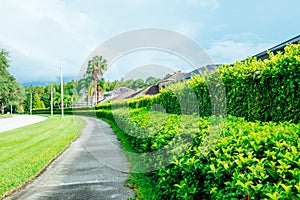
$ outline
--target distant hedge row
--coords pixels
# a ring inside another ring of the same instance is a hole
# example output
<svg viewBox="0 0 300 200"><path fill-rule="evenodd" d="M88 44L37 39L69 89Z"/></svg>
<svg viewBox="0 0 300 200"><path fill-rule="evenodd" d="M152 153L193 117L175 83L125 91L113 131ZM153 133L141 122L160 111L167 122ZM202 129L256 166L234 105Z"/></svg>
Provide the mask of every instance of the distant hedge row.
<svg viewBox="0 0 300 200"><path fill-rule="evenodd" d="M64 113L67 114L72 114L81 113L81 114L85 112L89 112L94 110L94 107L90 106L86 106L82 107L78 107L70 108L72 107L64 108ZM47 109L33 109L32 112L34 114L47 114L47 115L51 113L51 111L48 107ZM61 109L59 108L54 108L53 110L53 114L61 114Z"/></svg>
<svg viewBox="0 0 300 200"><path fill-rule="evenodd" d="M178 114L184 114L199 113L200 116L210 116L212 113L222 115L226 113L232 115L245 118L252 121L258 120L263 121L286 121L299 122L300 114L300 44L292 44L285 47L285 53L269 54L270 58L263 61L250 57L246 60L241 62L236 62L233 66L227 65L221 66L211 74L201 75L197 75L185 82L178 82L163 90L158 95L142 97L135 99L125 100L117 102L100 104L96 106L96 109L103 109L125 107L137 108L142 107L150 107L157 104L163 107L167 113Z"/></svg>

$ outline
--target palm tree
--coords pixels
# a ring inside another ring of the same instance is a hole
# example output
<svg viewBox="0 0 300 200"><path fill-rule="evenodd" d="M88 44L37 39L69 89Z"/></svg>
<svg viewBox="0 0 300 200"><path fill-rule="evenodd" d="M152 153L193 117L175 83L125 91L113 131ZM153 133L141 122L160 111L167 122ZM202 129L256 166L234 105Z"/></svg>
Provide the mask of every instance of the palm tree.
<svg viewBox="0 0 300 200"><path fill-rule="evenodd" d="M98 56L94 56L91 60L88 61L88 66L86 72L86 74L90 74L93 82L94 92L94 97L96 104L99 102L100 91L98 89L98 84L99 80L103 77L103 73L107 70L107 60L102 57L97 55Z"/></svg>
<svg viewBox="0 0 300 200"><path fill-rule="evenodd" d="M87 105L89 105L89 97L91 97L93 95L94 89L92 80L90 75L86 74L83 78L78 81L77 88L78 93L83 92L85 93L86 97Z"/></svg>
<svg viewBox="0 0 300 200"><path fill-rule="evenodd" d="M54 105L57 106L59 107L57 108L61 108L62 103L61 100L61 94L60 92L56 92L54 96ZM65 107L68 107L68 105L70 106L72 102L72 97L70 95L64 94L64 98L63 99Z"/></svg>
<svg viewBox="0 0 300 200"><path fill-rule="evenodd" d="M58 108L61 108L61 93L59 92L57 92L54 94L53 101L54 106L58 106Z"/></svg>

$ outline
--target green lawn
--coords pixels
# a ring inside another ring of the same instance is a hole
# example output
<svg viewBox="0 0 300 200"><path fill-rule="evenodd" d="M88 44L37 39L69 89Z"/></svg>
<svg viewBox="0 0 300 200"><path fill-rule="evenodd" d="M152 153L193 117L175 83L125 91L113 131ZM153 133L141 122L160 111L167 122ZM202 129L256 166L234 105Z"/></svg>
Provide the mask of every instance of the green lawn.
<svg viewBox="0 0 300 200"><path fill-rule="evenodd" d="M84 120L80 118L73 119L75 118L72 116L65 116L64 121L58 116L53 116L42 122L7 132L0 133L0 199L14 189L20 186L27 181L33 178L43 169L67 147L69 143L73 141L78 136L82 129L86 124ZM75 126L74 120L76 122Z"/></svg>
<svg viewBox="0 0 300 200"><path fill-rule="evenodd" d="M12 115L11 114L7 114L1 115L0 113L0 119L12 117Z"/></svg>

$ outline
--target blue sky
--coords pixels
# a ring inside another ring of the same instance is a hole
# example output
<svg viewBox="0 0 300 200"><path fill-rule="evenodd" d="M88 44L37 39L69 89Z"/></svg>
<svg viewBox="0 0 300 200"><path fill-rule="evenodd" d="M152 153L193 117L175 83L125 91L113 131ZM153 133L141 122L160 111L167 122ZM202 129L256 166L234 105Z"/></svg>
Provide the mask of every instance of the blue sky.
<svg viewBox="0 0 300 200"><path fill-rule="evenodd" d="M0 21L1 25L0 38L0 47L7 49L10 53L11 61L10 72L14 74L18 81L23 83L36 81L47 82L58 81L59 72L58 67L63 66L65 76L69 78L75 78L89 55L95 48L114 36L131 30L151 27L172 30L188 37L202 47L214 63L229 63L257 53L300 34L299 25L300 17L299 12L300 2L295 0L280 1L276 0L247 1L229 0L224 1L218 0L112 0L108 1L82 0L65 1L61 0L0 0ZM154 64L169 66L169 71L186 70L184 66L188 64L172 55L156 52L146 51L148 52L137 52L122 58L112 65L104 76L110 80L119 79L136 67Z"/></svg>

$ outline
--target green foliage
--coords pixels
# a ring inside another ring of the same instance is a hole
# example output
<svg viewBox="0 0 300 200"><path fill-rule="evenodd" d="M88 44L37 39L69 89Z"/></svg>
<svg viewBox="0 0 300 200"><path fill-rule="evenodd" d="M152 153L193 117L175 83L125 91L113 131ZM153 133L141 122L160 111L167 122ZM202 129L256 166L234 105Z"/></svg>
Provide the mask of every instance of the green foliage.
<svg viewBox="0 0 300 200"><path fill-rule="evenodd" d="M50 102L51 104L51 89L52 87L53 103L54 107L61 107L61 103L60 84L54 83L53 83L43 86L25 86L25 90L27 94L26 97L25 101L23 103L23 107L25 110L25 112L29 112L31 99L30 98L30 94L31 92L33 97L32 99L32 103L33 109L37 110L40 109L49 108L51 107ZM64 83L64 106L67 107L71 105L73 101L78 95L76 92L76 82L72 81Z"/></svg>
<svg viewBox="0 0 300 200"><path fill-rule="evenodd" d="M24 113L24 109L22 104L17 104L15 110L18 114L23 113Z"/></svg>
<svg viewBox="0 0 300 200"><path fill-rule="evenodd" d="M76 85L77 92L80 96L83 92L85 95L85 96L87 104L88 106L90 103L90 99L92 96L94 92L93 81L92 83L91 75L85 74L85 76L81 79L80 79Z"/></svg>
<svg viewBox="0 0 300 200"><path fill-rule="evenodd" d="M133 170L153 166L159 170L142 174L132 174L137 185L141 189L137 192L141 199L277 199L298 199L300 195L299 185L300 179L300 153L299 149L300 133L300 124L294 124L287 122L278 123L270 122L248 122L244 119L231 116L227 116L225 120L217 121L216 117L203 118L187 115L164 114L144 108L142 109L120 109L112 111L108 110L97 110L97 116L115 120L126 136L128 144L132 147L132 151L141 153L154 151L164 148L170 150L162 159L172 158L169 165L165 165L159 156L151 160L147 157L137 158L133 156L129 157ZM193 140L187 145L182 139L189 135ZM175 142L173 138L182 138Z"/></svg>
<svg viewBox="0 0 300 200"><path fill-rule="evenodd" d="M127 137L126 143L131 146L134 152L143 153L156 151L162 149L170 150L162 157L150 158L129 156L133 169L159 169L142 174L131 174L137 187L136 195L141 199L278 199L300 199L300 144L300 126L299 122L300 114L300 44L287 46L284 53L271 54L268 60L260 61L250 57L242 62L236 62L233 66L227 65L221 66L211 74L197 75L186 82L176 83L162 90L159 95L141 97L112 103L101 104L96 106L98 117L105 117L115 121ZM184 138L191 137L193 141L188 144ZM180 138L179 143L174 143L174 138ZM221 121L219 116L227 116ZM169 160L171 165L163 165ZM191 94L195 94L197 104L194 98ZM159 106L159 110L152 109ZM200 115L199 119L195 113Z"/></svg>
<svg viewBox="0 0 300 200"><path fill-rule="evenodd" d="M13 76L8 72L9 62L8 56L9 56L8 52L2 49L1 51L0 49L0 105L1 113L4 114L4 108L10 105L14 105L19 103L23 101L25 94L23 89Z"/></svg>
<svg viewBox="0 0 300 200"><path fill-rule="evenodd" d="M33 109L41 109L45 108L44 102L40 100L40 98L38 94L36 93L34 93L33 98Z"/></svg>
<svg viewBox="0 0 300 200"><path fill-rule="evenodd" d="M220 116L225 116L226 113L238 117L244 117L248 120L253 121L257 120L264 121L273 121L277 122L284 121L291 121L297 123L300 117L300 44L291 44L286 47L284 53L279 53L275 55L271 54L269 59L263 61L259 61L250 57L246 60L242 62L236 62L233 66L229 65L221 66L212 73L203 75L196 75L186 82L178 82L160 91L159 95L135 99L108 104L98 105L97 109L115 106L117 107L128 106L132 108L143 107L150 107L155 104L163 106L167 113L180 114L189 114L198 112L201 117L213 115Z"/></svg>
<svg viewBox="0 0 300 200"><path fill-rule="evenodd" d="M249 58L243 62L237 62L232 66L224 66L218 69L221 75L226 87L227 95L227 112L232 115L244 117L249 120L272 121L288 121L290 120L297 123L300 117L300 92L299 88L300 82L300 44L293 44L287 46L284 53L279 53L275 55L271 54L269 59L262 61L258 61L254 58Z"/></svg>
<svg viewBox="0 0 300 200"><path fill-rule="evenodd" d="M134 90L140 89L144 89L150 86L155 85L162 79L150 76L146 80L140 79L135 79L137 80L132 79L124 80L124 79L112 81L112 82L109 81L105 82L105 91L112 91L117 88L120 87L125 87L130 88Z"/></svg>
<svg viewBox="0 0 300 200"><path fill-rule="evenodd" d="M298 160L300 155L299 149L299 125L286 123L277 124L273 123L247 122L245 120L232 117L228 117L222 128L219 137L212 149L205 157L201 156L201 150L199 147L203 141L203 134L205 138L209 131L208 127L200 130L196 136L193 144L184 155L174 160L173 164L158 171L159 177L158 181L160 187L167 187L168 189L162 192L162 196L167 199L200 199L269 199L271 194L280 197L280 199L298 199L300 194L295 185L300 181Z"/></svg>

